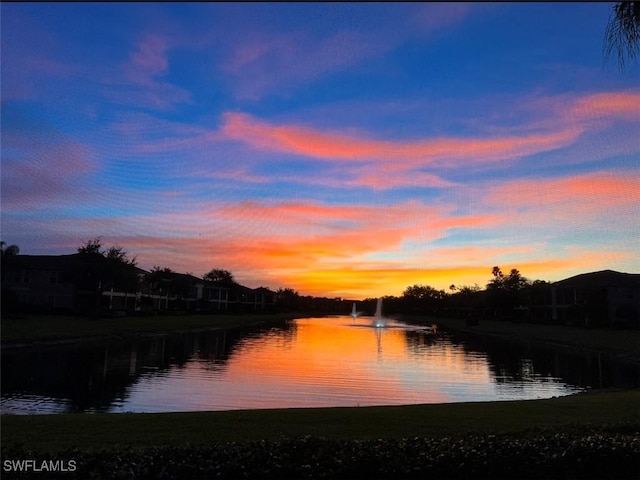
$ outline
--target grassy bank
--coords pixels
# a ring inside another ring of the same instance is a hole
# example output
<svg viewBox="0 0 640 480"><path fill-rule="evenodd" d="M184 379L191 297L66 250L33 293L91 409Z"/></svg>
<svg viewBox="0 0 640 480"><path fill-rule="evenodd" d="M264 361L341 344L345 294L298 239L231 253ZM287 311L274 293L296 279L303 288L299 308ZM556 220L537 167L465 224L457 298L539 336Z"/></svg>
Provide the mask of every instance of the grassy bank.
<svg viewBox="0 0 640 480"><path fill-rule="evenodd" d="M236 315L220 314L218 315L168 315L139 317L135 316L116 318L90 318L77 316L51 315L27 315L23 317L3 317L1 323L1 331L2 345L7 346L15 344L62 341L89 338L97 338L115 336L128 336L141 334L171 332L198 329L243 327L270 322L283 321L294 317L290 314L275 315L267 314L254 314Z"/></svg>
<svg viewBox="0 0 640 480"><path fill-rule="evenodd" d="M74 447L87 451L126 446L147 447L166 445L207 444L268 440L309 435L334 439L362 440L382 438L431 437L444 437L473 434L511 434L524 435L532 430L553 429L564 431L587 428L627 430L633 428L640 432L640 391L593 393L541 400L373 407L291 409L149 414L68 414L21 416L2 415L1 420L2 445L22 444L24 448L48 452L60 451Z"/></svg>
<svg viewBox="0 0 640 480"><path fill-rule="evenodd" d="M204 315L168 315L144 317L100 318L89 318L76 316L30 315L18 318L3 317L1 321L1 338L3 346L44 342L71 341L80 339L171 332L198 329L240 327L287 320L306 315L291 313L286 314ZM453 329L487 335L495 335L528 342L535 342L555 346L601 352L614 355L633 362L640 363L640 330L590 329L560 325L546 325L490 320L482 320L479 325L468 327L463 319L439 318L432 319L421 317L402 316L398 318L413 323L431 324L435 323L444 328Z"/></svg>
<svg viewBox="0 0 640 480"><path fill-rule="evenodd" d="M412 323L436 324L440 327L483 335L494 335L517 340L573 349L600 352L616 356L628 361L640 363L640 330L630 330L595 328L590 329L579 327L560 325L550 325L527 323L492 320L483 320L474 326L467 326L464 319L446 318L438 318L428 319L406 316L399 318Z"/></svg>

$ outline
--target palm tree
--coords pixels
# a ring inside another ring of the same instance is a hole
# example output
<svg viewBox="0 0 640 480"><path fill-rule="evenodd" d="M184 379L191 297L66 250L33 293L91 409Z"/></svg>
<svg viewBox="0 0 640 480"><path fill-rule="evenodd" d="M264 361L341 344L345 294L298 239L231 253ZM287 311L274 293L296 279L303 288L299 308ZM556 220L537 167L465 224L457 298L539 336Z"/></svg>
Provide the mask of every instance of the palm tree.
<svg viewBox="0 0 640 480"><path fill-rule="evenodd" d="M637 56L640 50L640 2L627 2L618 2L613 6L613 10L608 24L605 31L605 42L604 47L605 61L615 52L617 55L620 68L624 69L627 60L634 60Z"/></svg>

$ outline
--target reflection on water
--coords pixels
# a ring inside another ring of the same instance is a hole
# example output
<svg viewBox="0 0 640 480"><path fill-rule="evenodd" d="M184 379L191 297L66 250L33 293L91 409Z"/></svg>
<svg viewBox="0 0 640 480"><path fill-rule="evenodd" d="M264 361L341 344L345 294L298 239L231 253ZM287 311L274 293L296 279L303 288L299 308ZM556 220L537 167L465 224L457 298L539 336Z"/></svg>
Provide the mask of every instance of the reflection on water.
<svg viewBox="0 0 640 480"><path fill-rule="evenodd" d="M615 386L638 386L638 366L615 365L599 355L573 355L523 344L506 343L491 337L468 336L439 331L437 335L417 327L392 322L385 328L373 328L366 317L355 319L348 317L298 319L275 327L250 330L214 331L161 336L100 344L6 351L2 355L2 413L26 414L72 412L153 412L332 406L357 406L544 398L573 393L582 389Z"/></svg>

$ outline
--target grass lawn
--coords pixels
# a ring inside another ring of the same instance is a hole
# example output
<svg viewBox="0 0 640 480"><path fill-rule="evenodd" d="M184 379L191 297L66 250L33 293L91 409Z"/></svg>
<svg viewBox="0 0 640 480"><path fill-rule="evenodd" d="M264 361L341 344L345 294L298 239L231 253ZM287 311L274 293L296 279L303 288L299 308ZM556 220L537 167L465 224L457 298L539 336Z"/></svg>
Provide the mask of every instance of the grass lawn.
<svg viewBox="0 0 640 480"><path fill-rule="evenodd" d="M52 315L28 315L23 317L7 318L2 318L0 331L3 345L19 343L27 343L85 338L112 336L121 336L159 332L165 332L211 328L228 328L254 325L262 323L279 321L294 318L291 314L276 315L266 314L254 314L238 315L221 314L217 315L175 315L139 317L135 316L116 318L88 318L76 316Z"/></svg>
<svg viewBox="0 0 640 480"><path fill-rule="evenodd" d="M54 452L76 447L85 452L125 446L142 447L194 444L215 444L233 441L244 442L263 440L275 440L309 435L334 439L361 440L383 438L387 439L417 437L446 437L470 434L512 434L525 435L529 432L544 429L567 431L593 428L626 431L640 429L640 390L632 391L591 393L541 400L374 407L291 409L149 414L68 414L21 416L5 415L1 417L2 446L22 444L23 448L46 452Z"/></svg>

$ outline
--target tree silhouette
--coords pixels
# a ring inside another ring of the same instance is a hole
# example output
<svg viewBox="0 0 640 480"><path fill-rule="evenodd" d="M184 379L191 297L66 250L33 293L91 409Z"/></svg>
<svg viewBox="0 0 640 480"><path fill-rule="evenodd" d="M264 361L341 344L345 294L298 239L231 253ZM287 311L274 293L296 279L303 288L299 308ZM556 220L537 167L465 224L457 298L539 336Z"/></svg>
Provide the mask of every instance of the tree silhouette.
<svg viewBox="0 0 640 480"><path fill-rule="evenodd" d="M19 253L19 248L18 246L14 244L10 245L7 246L6 242L2 241L0 241L0 254L3 259L5 259L8 257L14 257L18 255Z"/></svg>
<svg viewBox="0 0 640 480"><path fill-rule="evenodd" d="M236 283L231 272L227 270L221 269L213 269L203 276L204 279L218 284L225 285L235 285Z"/></svg>
<svg viewBox="0 0 640 480"><path fill-rule="evenodd" d="M604 46L605 62L615 52L618 59L619 68L624 69L627 59L631 61L637 57L640 50L640 2L628 2L618 2L613 6L611 16L605 31L605 39Z"/></svg>
<svg viewBox="0 0 640 480"><path fill-rule="evenodd" d="M77 253L84 255L103 255L102 245L100 236L90 240L89 240L84 244L77 248Z"/></svg>
<svg viewBox="0 0 640 480"><path fill-rule="evenodd" d="M438 290L430 286L426 285L414 285L406 288L403 293L403 297L410 299L418 300L419 299L424 300L441 299L445 296L445 292L442 290Z"/></svg>
<svg viewBox="0 0 640 480"><path fill-rule="evenodd" d="M96 237L77 248L79 263L75 273L77 283L84 288L93 289L98 295L103 291L112 288L116 290L136 291L138 280L136 269L136 257L131 258L123 248L113 246L107 249L103 248L101 239Z"/></svg>
<svg viewBox="0 0 640 480"><path fill-rule="evenodd" d="M517 291L522 289L530 284L530 282L527 278L523 277L517 269L511 269L508 275L504 275L500 267L494 266L492 270L493 279L487 284L487 289L500 289L512 291Z"/></svg>
<svg viewBox="0 0 640 480"><path fill-rule="evenodd" d="M170 286L175 275L175 272L169 268L162 268L158 266L154 266L145 276L145 278L151 287L154 291L162 289L166 291Z"/></svg>
<svg viewBox="0 0 640 480"><path fill-rule="evenodd" d="M280 288L276 294L276 303L278 310L283 312L288 311L293 311L297 310L300 306L301 301L301 297L299 293L295 290L291 288Z"/></svg>

